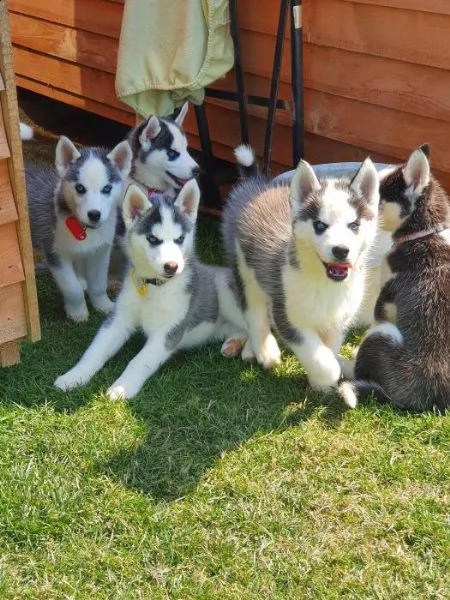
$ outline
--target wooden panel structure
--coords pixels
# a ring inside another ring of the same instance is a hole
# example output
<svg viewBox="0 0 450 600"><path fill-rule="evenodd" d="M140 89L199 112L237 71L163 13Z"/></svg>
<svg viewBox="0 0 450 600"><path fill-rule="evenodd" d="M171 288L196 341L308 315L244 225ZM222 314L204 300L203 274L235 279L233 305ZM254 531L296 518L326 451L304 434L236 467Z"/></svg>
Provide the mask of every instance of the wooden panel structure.
<svg viewBox="0 0 450 600"><path fill-rule="evenodd" d="M444 0L303 0L304 53L305 137L306 158L312 162L360 159L369 153L376 160L403 160L415 146L427 141L431 144L433 165L446 185L450 185L450 161L445 150L450 131L450 46L446 41L450 24L450 2ZM131 125L134 121L134 114L115 98L114 82L123 0L67 0L50 3L46 0L9 0L18 85ZM280 0L247 0L238 4L242 52L248 94L268 96ZM279 97L286 102L287 110L277 110L271 168L273 173L292 167L291 136L290 43L287 28ZM221 158L232 160L232 148L241 141L236 103L207 98L206 102L214 153ZM262 154L266 109L250 107L250 138L258 154ZM199 149L199 142L192 110L185 122L191 145ZM211 86L217 89L235 89L233 72Z"/></svg>
<svg viewBox="0 0 450 600"><path fill-rule="evenodd" d="M34 342L40 338L40 328L34 272L34 265L27 209L22 152L19 130L19 120L14 72L12 62L12 48L9 31L7 8L5 2L0 2L0 188L0 366L9 366L19 361L20 357L19 344L20 340L26 337Z"/></svg>

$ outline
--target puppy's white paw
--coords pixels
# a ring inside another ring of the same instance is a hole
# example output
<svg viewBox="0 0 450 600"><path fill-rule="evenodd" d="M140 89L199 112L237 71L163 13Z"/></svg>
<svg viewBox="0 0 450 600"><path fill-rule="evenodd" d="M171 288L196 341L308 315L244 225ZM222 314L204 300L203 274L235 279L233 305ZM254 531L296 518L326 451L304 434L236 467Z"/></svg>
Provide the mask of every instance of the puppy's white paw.
<svg viewBox="0 0 450 600"><path fill-rule="evenodd" d="M346 405L350 408L354 408L358 405L358 400L357 395L353 386L350 382L345 381L338 386L338 392L341 397Z"/></svg>
<svg viewBox="0 0 450 600"><path fill-rule="evenodd" d="M309 367L308 379L311 386L322 391L327 392L334 388L335 388L341 375L341 367L333 352L328 348L324 346L316 350L314 357L314 365Z"/></svg>
<svg viewBox="0 0 450 600"><path fill-rule="evenodd" d="M124 381L119 378L108 389L105 394L106 398L110 400L128 399L133 397L139 392L140 388L135 385L131 382Z"/></svg>
<svg viewBox="0 0 450 600"><path fill-rule="evenodd" d="M281 353L277 342L275 338L272 334L269 334L263 344L259 351L256 355L258 362L266 369L272 368L281 364Z"/></svg>
<svg viewBox="0 0 450 600"><path fill-rule="evenodd" d="M84 322L88 321L89 316L89 312L86 306L85 306L73 311L67 311L67 314L69 318L76 322Z"/></svg>
<svg viewBox="0 0 450 600"><path fill-rule="evenodd" d="M241 337L235 336L231 336L226 339L222 345L221 350L221 354L226 358L234 357L241 353L244 346L246 342L246 339Z"/></svg>
<svg viewBox="0 0 450 600"><path fill-rule="evenodd" d="M66 391L82 385L88 382L90 378L88 374L82 371L73 369L58 377L54 382L54 386L64 391Z"/></svg>
<svg viewBox="0 0 450 600"><path fill-rule="evenodd" d="M252 363L257 361L256 360L255 353L254 353L252 345L249 339L248 339L244 346L243 351L242 349L241 357L244 362Z"/></svg>
<svg viewBox="0 0 450 600"><path fill-rule="evenodd" d="M107 295L104 295L104 296L97 298L94 300L92 302L95 309L100 311L106 314L109 314L114 308L114 302L113 302L109 299Z"/></svg>

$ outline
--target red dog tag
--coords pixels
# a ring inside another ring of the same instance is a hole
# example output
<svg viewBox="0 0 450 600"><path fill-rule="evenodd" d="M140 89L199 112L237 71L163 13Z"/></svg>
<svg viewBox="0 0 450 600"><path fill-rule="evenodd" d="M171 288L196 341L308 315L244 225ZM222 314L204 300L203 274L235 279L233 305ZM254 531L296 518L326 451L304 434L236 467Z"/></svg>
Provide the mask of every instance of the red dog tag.
<svg viewBox="0 0 450 600"><path fill-rule="evenodd" d="M65 223L67 227L72 234L74 238L81 241L86 239L86 233L85 229L75 217L71 216L66 218Z"/></svg>

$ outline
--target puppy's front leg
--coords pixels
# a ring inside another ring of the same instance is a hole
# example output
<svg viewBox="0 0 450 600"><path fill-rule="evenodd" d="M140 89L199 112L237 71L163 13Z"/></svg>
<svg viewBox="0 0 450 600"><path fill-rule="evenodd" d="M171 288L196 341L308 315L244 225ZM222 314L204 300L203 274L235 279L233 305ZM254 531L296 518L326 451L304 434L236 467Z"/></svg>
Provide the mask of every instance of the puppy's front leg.
<svg viewBox="0 0 450 600"><path fill-rule="evenodd" d="M113 317L106 320L99 330L93 341L76 365L65 374L60 376L55 380L54 385L63 390L67 390L87 383L104 365L127 341L134 330L134 326L124 320L120 315L114 314Z"/></svg>
<svg viewBox="0 0 450 600"><path fill-rule="evenodd" d="M59 263L52 265L49 260L49 268L64 298L64 305L67 316L77 322L88 320L89 314L85 300L83 287L75 271L72 263L61 259Z"/></svg>
<svg viewBox="0 0 450 600"><path fill-rule="evenodd" d="M307 372L309 382L312 387L325 391L330 391L337 383L341 374L341 367L333 351L325 345L319 335L313 331L303 331L299 332L299 341L289 343L290 347L304 367Z"/></svg>
<svg viewBox="0 0 450 600"><path fill-rule="evenodd" d="M113 383L107 391L106 395L109 399L114 400L121 398L125 399L133 397L140 391L146 380L154 374L162 364L164 364L173 353L173 350L166 349L165 342L165 337L158 335L154 335L149 338L144 346L141 350L130 362L119 378Z"/></svg>
<svg viewBox="0 0 450 600"><path fill-rule="evenodd" d="M88 294L93 306L98 310L105 313L109 313L113 309L114 303L109 298L107 294L108 272L112 247L109 245L105 245L97 250L94 255L85 260L85 270L87 282L87 288Z"/></svg>

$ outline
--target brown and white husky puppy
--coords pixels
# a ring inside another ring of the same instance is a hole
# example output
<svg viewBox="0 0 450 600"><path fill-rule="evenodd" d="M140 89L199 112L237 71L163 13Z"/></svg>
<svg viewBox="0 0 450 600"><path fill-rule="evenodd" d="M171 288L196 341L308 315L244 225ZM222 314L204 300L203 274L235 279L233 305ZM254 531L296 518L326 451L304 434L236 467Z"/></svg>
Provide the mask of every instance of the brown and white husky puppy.
<svg viewBox="0 0 450 600"><path fill-rule="evenodd" d="M420 411L435 408L441 411L450 406L450 199L430 172L428 146L424 145L413 152L405 165L399 167L380 182L380 212L385 227L393 231L393 248L387 256L385 282L375 307L375 324L367 333L357 353L352 381L341 383L340 390L345 402L350 406L355 406L359 396L364 396L373 390L378 400L391 403L398 408Z"/></svg>

